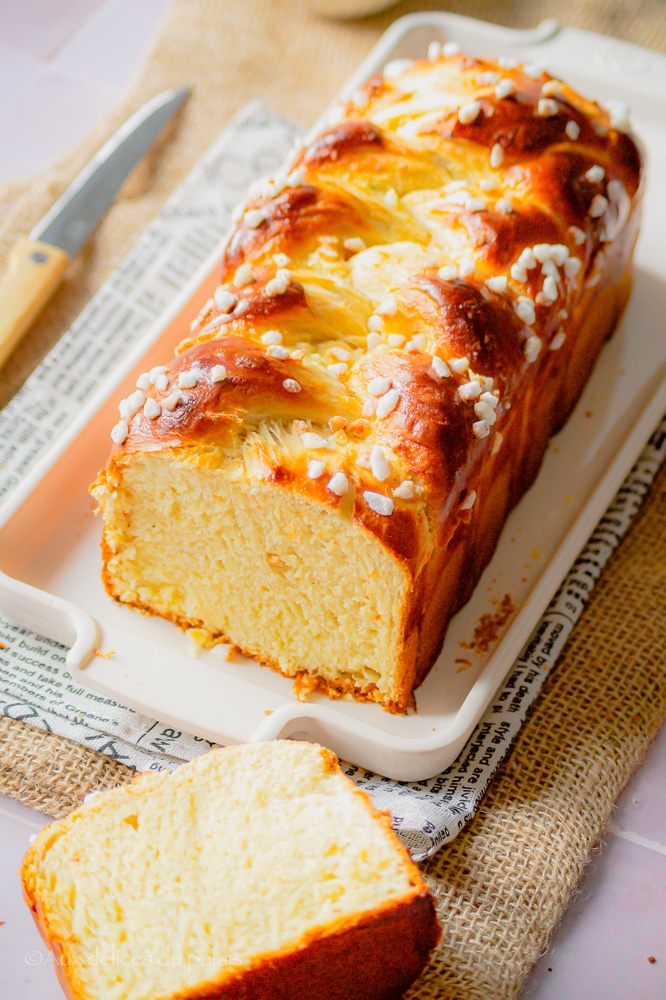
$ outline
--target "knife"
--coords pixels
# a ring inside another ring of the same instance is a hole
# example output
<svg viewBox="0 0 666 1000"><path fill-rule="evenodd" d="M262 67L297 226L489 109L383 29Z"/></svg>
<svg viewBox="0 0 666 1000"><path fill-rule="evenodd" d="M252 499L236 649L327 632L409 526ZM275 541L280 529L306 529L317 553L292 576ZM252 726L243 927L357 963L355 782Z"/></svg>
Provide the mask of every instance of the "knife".
<svg viewBox="0 0 666 1000"><path fill-rule="evenodd" d="M94 233L128 175L152 146L162 130L190 95L189 88L165 90L150 100L135 112L98 151L27 237L18 240L9 253L7 270L0 284L0 367L5 362L20 338L56 290L68 264L80 251Z"/></svg>

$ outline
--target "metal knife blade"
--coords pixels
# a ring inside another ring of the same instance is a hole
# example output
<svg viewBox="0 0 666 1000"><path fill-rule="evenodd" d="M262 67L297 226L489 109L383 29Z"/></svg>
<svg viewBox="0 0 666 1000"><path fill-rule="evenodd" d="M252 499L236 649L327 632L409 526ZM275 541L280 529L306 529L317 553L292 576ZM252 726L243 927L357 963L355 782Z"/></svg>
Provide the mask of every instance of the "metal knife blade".
<svg viewBox="0 0 666 1000"><path fill-rule="evenodd" d="M127 176L151 147L159 134L190 94L189 88L167 90L155 96L134 113L99 150L29 234L29 239L38 240L63 249L70 259L77 255L98 226Z"/></svg>
<svg viewBox="0 0 666 1000"><path fill-rule="evenodd" d="M128 175L151 147L164 127L189 96L189 88L167 90L153 98L132 115L100 149L27 237L18 240L10 250L6 272L0 281L0 367L4 363L23 334L56 290L71 259L77 255L98 226Z"/></svg>

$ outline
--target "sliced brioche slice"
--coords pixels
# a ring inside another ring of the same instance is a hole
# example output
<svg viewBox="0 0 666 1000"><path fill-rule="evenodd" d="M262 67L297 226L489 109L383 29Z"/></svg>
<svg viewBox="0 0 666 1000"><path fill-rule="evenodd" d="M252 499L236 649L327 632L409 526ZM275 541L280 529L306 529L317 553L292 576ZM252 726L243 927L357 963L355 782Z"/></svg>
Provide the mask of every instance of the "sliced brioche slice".
<svg viewBox="0 0 666 1000"><path fill-rule="evenodd" d="M150 1000L154 999L339 1000L399 997L420 972L440 935L433 904L420 874L392 832L388 816L377 812L364 794L343 775L332 752L312 744L282 741L215 750L173 772L142 775L134 782L98 796L64 820L43 829L27 853L21 871L26 897L40 930L55 956L66 995L77 1000Z"/></svg>

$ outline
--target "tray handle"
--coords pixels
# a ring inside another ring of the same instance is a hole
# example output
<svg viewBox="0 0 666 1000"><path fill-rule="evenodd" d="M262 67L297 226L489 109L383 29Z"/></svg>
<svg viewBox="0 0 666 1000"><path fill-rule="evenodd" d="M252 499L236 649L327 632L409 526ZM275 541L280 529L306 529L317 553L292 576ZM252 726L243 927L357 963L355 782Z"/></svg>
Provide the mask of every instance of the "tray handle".
<svg viewBox="0 0 666 1000"><path fill-rule="evenodd" d="M92 660L99 642L99 630L95 620L75 604L15 579L0 571L0 612L12 623L47 636L70 647L66 657L66 663L69 668L83 668Z"/></svg>

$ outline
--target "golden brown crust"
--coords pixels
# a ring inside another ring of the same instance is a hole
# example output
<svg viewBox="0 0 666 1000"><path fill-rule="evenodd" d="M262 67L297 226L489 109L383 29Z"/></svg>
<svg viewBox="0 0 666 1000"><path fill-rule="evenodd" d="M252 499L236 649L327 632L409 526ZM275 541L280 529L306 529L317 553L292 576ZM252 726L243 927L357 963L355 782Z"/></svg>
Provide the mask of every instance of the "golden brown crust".
<svg viewBox="0 0 666 1000"><path fill-rule="evenodd" d="M292 174L254 191L227 245L222 267L223 295L206 304L168 373L168 389L146 391L162 408L158 418L135 414L113 464L144 450L228 448L261 422L277 421L298 439L305 429L331 437L336 466L349 479L349 495L342 500L328 489L328 477L307 478L308 450L292 443L265 474L266 480L340 511L380 539L412 577L412 594L403 618L403 709L436 655L451 615L467 600L496 543L506 515L534 480L549 438L566 421L605 338L610 335L627 299L641 200L641 154L632 136L614 125L608 113L552 78L464 56L417 62L398 81L374 77L344 109L341 120L323 130L294 158ZM368 467L367 452L378 446L392 459L392 479L379 486ZM183 372L197 378L173 410L162 405ZM392 408L378 415L374 384L383 380L397 398ZM366 492L385 495L391 514L378 513ZM316 682L333 695L349 691L349 682ZM329 345L340 342L349 356L337 367ZM430 90L442 88L442 108L433 108ZM367 324L382 343L366 347ZM212 372L221 365L226 377L215 383ZM277 329L280 348L267 346ZM372 690L355 690L357 697L374 697Z"/></svg>

